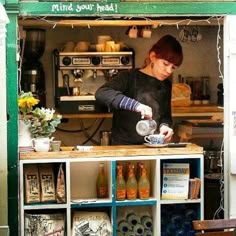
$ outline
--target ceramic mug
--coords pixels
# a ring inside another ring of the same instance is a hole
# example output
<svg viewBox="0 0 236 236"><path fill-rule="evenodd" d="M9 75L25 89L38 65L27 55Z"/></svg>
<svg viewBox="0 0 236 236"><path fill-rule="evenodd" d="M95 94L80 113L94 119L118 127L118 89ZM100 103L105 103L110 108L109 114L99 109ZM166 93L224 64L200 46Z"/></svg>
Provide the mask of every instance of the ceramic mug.
<svg viewBox="0 0 236 236"><path fill-rule="evenodd" d="M115 52L119 52L120 50L120 44L117 43L115 44L114 45L113 51Z"/></svg>
<svg viewBox="0 0 236 236"><path fill-rule="evenodd" d="M112 39L110 35L99 35L98 37L97 35L97 40L98 44L104 44L108 41L111 41Z"/></svg>
<svg viewBox="0 0 236 236"><path fill-rule="evenodd" d="M129 38L137 38L138 34L138 30L137 26L132 26L129 30L128 34Z"/></svg>
<svg viewBox="0 0 236 236"><path fill-rule="evenodd" d="M105 52L113 52L114 50L115 41L107 41L105 44Z"/></svg>
<svg viewBox="0 0 236 236"><path fill-rule="evenodd" d="M55 152L59 152L60 150L61 145L61 141L59 140L54 140L50 142L51 146L50 144L51 148L51 151Z"/></svg>
<svg viewBox="0 0 236 236"><path fill-rule="evenodd" d="M145 136L144 139L147 143L152 144L164 144L164 142L165 136L162 134L150 134L152 135Z"/></svg>
<svg viewBox="0 0 236 236"><path fill-rule="evenodd" d="M64 52L73 52L75 47L75 43L71 41L68 42L67 41L62 50Z"/></svg>
<svg viewBox="0 0 236 236"><path fill-rule="evenodd" d="M89 48L90 43L85 41L79 41L76 45L74 49L75 52L87 52Z"/></svg>
<svg viewBox="0 0 236 236"><path fill-rule="evenodd" d="M50 138L46 138L48 137L44 138L35 138L32 140L33 144L33 146L36 152L48 152L50 149L50 143L52 139L50 141Z"/></svg>
<svg viewBox="0 0 236 236"><path fill-rule="evenodd" d="M101 44L96 44L96 51L99 52L104 52L105 50L105 44L103 43L99 43Z"/></svg>
<svg viewBox="0 0 236 236"><path fill-rule="evenodd" d="M149 26L145 26L142 30L141 34L143 38L150 38L152 34L152 32Z"/></svg>

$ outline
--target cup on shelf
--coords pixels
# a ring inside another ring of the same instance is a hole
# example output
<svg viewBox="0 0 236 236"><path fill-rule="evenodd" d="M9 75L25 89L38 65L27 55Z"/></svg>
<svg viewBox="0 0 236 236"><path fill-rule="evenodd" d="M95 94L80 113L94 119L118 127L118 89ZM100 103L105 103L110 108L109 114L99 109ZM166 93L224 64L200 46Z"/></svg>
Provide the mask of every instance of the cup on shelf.
<svg viewBox="0 0 236 236"><path fill-rule="evenodd" d="M99 44L96 44L96 51L99 52L104 52L105 50L105 44L103 43Z"/></svg>
<svg viewBox="0 0 236 236"><path fill-rule="evenodd" d="M87 52L89 48L90 43L86 41L79 41L76 45L74 49L75 52Z"/></svg>
<svg viewBox="0 0 236 236"><path fill-rule="evenodd" d="M107 41L105 44L105 52L113 52L114 51L115 41Z"/></svg>
<svg viewBox="0 0 236 236"><path fill-rule="evenodd" d="M75 43L73 41L70 41L66 42L62 49L63 52L73 52L75 47Z"/></svg>
<svg viewBox="0 0 236 236"><path fill-rule="evenodd" d="M120 46L122 46L118 43L114 44L113 52L114 51L115 52L119 52L120 50Z"/></svg>
<svg viewBox="0 0 236 236"><path fill-rule="evenodd" d="M61 141L59 140L54 140L50 142L51 150L54 152L59 152L60 150L61 145Z"/></svg>
<svg viewBox="0 0 236 236"><path fill-rule="evenodd" d="M98 44L104 44L108 41L111 41L112 39L110 35L99 35L98 34L97 39Z"/></svg>

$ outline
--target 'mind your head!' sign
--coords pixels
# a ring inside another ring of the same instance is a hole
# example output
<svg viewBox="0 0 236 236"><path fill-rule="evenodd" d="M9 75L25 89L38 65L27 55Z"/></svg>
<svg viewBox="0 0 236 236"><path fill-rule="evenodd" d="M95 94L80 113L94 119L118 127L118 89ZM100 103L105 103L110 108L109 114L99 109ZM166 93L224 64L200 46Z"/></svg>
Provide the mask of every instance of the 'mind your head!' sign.
<svg viewBox="0 0 236 236"><path fill-rule="evenodd" d="M61 3L52 4L51 9L52 12L55 13L84 13L82 14L89 13L116 13L118 12L117 8L117 4L113 3L86 3L81 4L77 3L76 4L72 3L65 3L59 2Z"/></svg>

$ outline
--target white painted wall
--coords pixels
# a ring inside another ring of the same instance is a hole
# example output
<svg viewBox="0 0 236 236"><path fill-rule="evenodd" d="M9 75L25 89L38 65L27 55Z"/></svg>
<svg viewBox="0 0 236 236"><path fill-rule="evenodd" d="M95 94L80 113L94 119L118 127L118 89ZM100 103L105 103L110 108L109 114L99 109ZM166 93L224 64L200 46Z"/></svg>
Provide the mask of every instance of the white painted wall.
<svg viewBox="0 0 236 236"><path fill-rule="evenodd" d="M0 116L0 146L1 144L0 153L0 191L1 195L0 200L0 234L4 236L3 232L7 232L8 227L7 218L8 212L7 201L7 125L6 102L6 37L6 25L8 22L8 18L6 14L5 9L0 2L0 60L0 105L1 109Z"/></svg>
<svg viewBox="0 0 236 236"><path fill-rule="evenodd" d="M225 44L224 62L225 66L224 75L224 80L225 92L224 97L225 101L224 108L225 106L224 119L224 123L225 125L224 130L225 152L225 208L229 212L226 212L230 218L236 218L236 200L235 196L236 192L236 144L236 94L236 66L236 31L235 26L236 20L236 16L227 16L225 19L224 29L225 27L224 40Z"/></svg>

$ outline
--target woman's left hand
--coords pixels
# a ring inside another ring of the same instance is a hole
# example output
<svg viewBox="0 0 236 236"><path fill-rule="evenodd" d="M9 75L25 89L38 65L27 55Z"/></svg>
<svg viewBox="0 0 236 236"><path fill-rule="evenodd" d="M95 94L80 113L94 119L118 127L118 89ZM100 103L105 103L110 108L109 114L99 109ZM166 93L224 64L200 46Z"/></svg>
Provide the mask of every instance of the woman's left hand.
<svg viewBox="0 0 236 236"><path fill-rule="evenodd" d="M172 128L171 128L166 125L161 125L160 130L160 134L166 135L165 136L165 142L169 142L171 139L174 133Z"/></svg>

